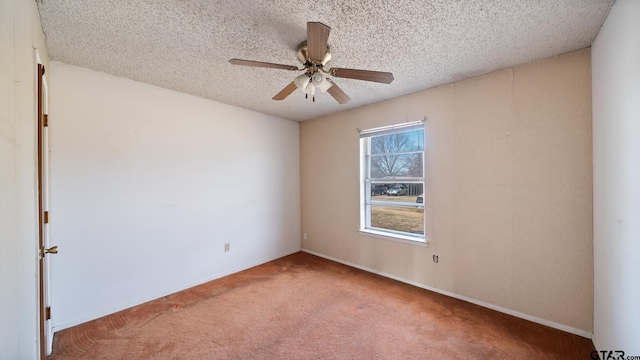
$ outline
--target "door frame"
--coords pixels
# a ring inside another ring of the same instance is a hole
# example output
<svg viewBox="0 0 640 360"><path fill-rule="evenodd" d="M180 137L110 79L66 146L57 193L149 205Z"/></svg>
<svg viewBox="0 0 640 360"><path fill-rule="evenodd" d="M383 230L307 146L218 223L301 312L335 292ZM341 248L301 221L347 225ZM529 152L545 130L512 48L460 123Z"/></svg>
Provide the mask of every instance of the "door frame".
<svg viewBox="0 0 640 360"><path fill-rule="evenodd" d="M48 88L45 76L46 69L40 60L39 55L36 50L37 113L36 126L37 171L38 241L38 275L39 281L38 299L39 309L39 350L40 358L44 360L51 351L52 345L52 338L50 322L48 263L46 258L48 242L48 208L49 204L48 195L48 145L47 118L48 108L47 104L48 98Z"/></svg>
<svg viewBox="0 0 640 360"><path fill-rule="evenodd" d="M38 177L37 181L38 221L38 243L39 259L38 263L39 281L39 327L40 349L40 358L45 360L46 354L45 323L46 319L44 299L44 222L43 195L43 165L42 152L43 130L42 132L44 111L43 106L43 88L44 66L37 62L37 157L37 169Z"/></svg>

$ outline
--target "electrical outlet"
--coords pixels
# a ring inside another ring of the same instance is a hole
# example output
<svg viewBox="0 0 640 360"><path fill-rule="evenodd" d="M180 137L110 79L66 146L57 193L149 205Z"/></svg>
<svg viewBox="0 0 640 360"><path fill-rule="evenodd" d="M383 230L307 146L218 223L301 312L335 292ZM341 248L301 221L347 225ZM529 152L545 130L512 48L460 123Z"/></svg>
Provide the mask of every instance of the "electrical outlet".
<svg viewBox="0 0 640 360"><path fill-rule="evenodd" d="M308 239L307 234L308 233L304 233L303 235L303 239L306 240Z"/></svg>
<svg viewBox="0 0 640 360"><path fill-rule="evenodd" d="M433 261L434 263L438 263L438 255L433 255Z"/></svg>
<svg viewBox="0 0 640 360"><path fill-rule="evenodd" d="M224 251L227 252L230 250L230 243L225 243L224 246Z"/></svg>

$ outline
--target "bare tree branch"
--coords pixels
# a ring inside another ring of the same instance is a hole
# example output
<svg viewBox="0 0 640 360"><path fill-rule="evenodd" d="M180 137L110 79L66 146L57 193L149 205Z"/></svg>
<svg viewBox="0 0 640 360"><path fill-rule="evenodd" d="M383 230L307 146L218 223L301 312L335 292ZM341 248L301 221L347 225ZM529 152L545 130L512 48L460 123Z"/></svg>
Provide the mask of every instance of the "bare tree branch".
<svg viewBox="0 0 640 360"><path fill-rule="evenodd" d="M371 138L371 145L372 152L371 165L372 177L394 177L410 175L417 176L413 174L407 174L419 170L418 176L421 176L421 172L422 162L419 156L406 155L399 155L399 153L414 151L419 150L407 132L402 132ZM416 160L421 165L415 164Z"/></svg>

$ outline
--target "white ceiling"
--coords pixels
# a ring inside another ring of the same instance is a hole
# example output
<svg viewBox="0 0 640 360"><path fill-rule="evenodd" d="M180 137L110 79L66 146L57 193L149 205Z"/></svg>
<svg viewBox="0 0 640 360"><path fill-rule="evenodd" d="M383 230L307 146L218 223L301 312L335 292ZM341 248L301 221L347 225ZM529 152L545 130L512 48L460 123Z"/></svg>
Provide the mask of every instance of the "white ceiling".
<svg viewBox="0 0 640 360"><path fill-rule="evenodd" d="M37 0L51 59L297 121L305 120L390 98L590 46L615 0L396 0L392 1L240 0L222 1L200 0ZM297 73L284 70L235 66L228 62L231 57L299 66L295 53L298 44L306 39L306 21L321 21L332 28L329 41L333 54L331 66L393 72L395 79L391 85L340 78L333 79L353 100L341 106L328 94L317 95L315 103L305 99L302 92L296 91L283 101L273 101L272 97L293 80Z"/></svg>

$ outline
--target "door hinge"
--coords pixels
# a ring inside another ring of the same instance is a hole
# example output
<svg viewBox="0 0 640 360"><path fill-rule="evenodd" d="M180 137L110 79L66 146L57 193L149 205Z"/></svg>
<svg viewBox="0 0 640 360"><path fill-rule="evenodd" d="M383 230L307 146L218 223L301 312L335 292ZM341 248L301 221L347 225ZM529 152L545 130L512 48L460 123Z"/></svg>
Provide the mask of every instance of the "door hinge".
<svg viewBox="0 0 640 360"><path fill-rule="evenodd" d="M48 127L48 114L43 114L43 125L44 127Z"/></svg>
<svg viewBox="0 0 640 360"><path fill-rule="evenodd" d="M45 318L46 320L50 320L51 318L51 307L49 306L50 307L46 307L45 312Z"/></svg>
<svg viewBox="0 0 640 360"><path fill-rule="evenodd" d="M49 222L49 212L47 211L44 212L43 220L45 224L48 224Z"/></svg>

